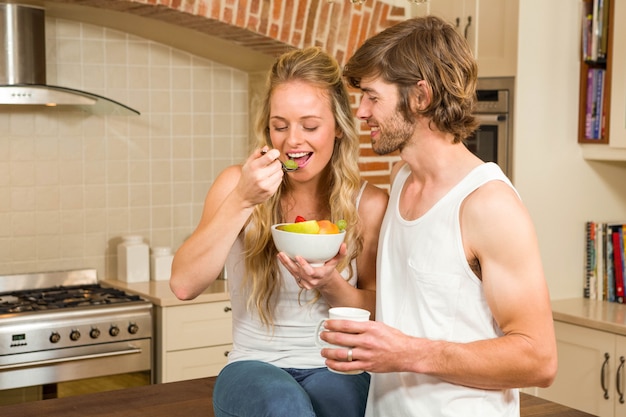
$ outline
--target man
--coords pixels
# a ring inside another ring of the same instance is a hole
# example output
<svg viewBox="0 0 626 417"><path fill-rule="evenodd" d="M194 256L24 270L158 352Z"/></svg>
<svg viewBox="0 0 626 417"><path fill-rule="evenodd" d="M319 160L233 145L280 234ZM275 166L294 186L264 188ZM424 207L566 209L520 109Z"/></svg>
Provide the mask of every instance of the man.
<svg viewBox="0 0 626 417"><path fill-rule="evenodd" d="M343 74L351 85L364 93L356 115L370 126L373 151L383 155L399 149L402 160L393 168L390 198L379 240L376 322L327 321L323 339L331 343L352 348L322 349L328 367L342 371L361 369L372 373L366 416L374 417L431 416L519 416L519 387L551 385L557 370L556 346L548 292L533 224L515 189L497 165L481 161L461 143L478 127L473 115L478 67L465 40L448 24L433 16L407 20L382 32L365 42L348 62Z"/></svg>

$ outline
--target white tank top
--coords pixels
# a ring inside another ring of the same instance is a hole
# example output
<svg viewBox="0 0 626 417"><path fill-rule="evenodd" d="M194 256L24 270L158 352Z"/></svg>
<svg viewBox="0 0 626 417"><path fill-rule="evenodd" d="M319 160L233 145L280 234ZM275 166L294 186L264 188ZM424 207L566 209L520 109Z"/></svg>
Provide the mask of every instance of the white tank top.
<svg viewBox="0 0 626 417"><path fill-rule="evenodd" d="M226 268L228 272L228 285L232 307L233 348L228 357L229 362L245 360L256 360L270 363L282 368L297 368L304 369L325 367L324 359L315 343L315 329L320 320L328 317L329 304L321 297L314 303L308 303L314 296L313 291L301 291L294 277L277 260L280 271L280 297L275 297L272 303L275 307L274 324L273 329L265 328L259 318L256 310L247 311L247 294L241 286L245 272L245 264L243 256L243 232L232 247L226 262ZM357 280L356 260L351 263L354 273L349 282L352 286L356 286ZM356 200L357 209L367 182L364 182ZM342 276L347 277L347 269L342 272Z"/></svg>
<svg viewBox="0 0 626 417"><path fill-rule="evenodd" d="M399 196L410 171L408 164L401 168L391 188L389 203L380 234L377 263L377 308L376 319L413 336L457 342L467 342L498 337L502 334L494 320L486 302L481 282L468 265L462 244L459 217L461 203L473 191L488 181L499 180L513 187L496 164L486 163L474 169L420 218L410 221L404 220L399 211ZM491 391L469 388L448 383L434 377L415 373L372 374L366 417L436 416L473 416L488 417L519 416L518 390Z"/></svg>

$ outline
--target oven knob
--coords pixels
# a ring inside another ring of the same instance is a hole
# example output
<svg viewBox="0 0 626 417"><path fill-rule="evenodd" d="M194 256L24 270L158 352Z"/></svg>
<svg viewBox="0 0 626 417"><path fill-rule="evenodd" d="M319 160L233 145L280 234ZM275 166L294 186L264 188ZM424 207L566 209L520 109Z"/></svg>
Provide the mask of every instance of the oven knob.
<svg viewBox="0 0 626 417"><path fill-rule="evenodd" d="M70 340L75 341L79 340L81 336L80 332L77 330L72 330L70 334Z"/></svg>
<svg viewBox="0 0 626 417"><path fill-rule="evenodd" d="M139 330L139 329L138 325L134 323L130 323L128 328L128 332L131 334L136 334Z"/></svg>
<svg viewBox="0 0 626 417"><path fill-rule="evenodd" d="M97 328L92 328L89 333L91 338L94 339L98 338L100 335L100 330Z"/></svg>
<svg viewBox="0 0 626 417"><path fill-rule="evenodd" d="M114 337L118 335L120 331L118 326L114 325L112 325L109 331L109 334Z"/></svg>
<svg viewBox="0 0 626 417"><path fill-rule="evenodd" d="M49 339L51 343L57 343L60 341L61 337L59 333L55 332L53 332L50 337Z"/></svg>

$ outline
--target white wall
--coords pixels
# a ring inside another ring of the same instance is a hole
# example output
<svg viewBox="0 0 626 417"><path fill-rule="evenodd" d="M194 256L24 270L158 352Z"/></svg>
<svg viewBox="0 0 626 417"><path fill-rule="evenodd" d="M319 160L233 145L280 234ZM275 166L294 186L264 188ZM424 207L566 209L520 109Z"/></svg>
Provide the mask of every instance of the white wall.
<svg viewBox="0 0 626 417"><path fill-rule="evenodd" d="M0 274L7 274L80 268L96 268L100 278L113 278L116 264L115 246L124 234L140 234L153 246L170 246L175 250L197 225L206 193L216 175L228 165L241 162L248 152L248 73L159 43L99 26L62 19L46 18L48 82L101 94L138 109L142 116L97 116L78 110L22 106L18 108L0 107Z"/></svg>
<svg viewBox="0 0 626 417"><path fill-rule="evenodd" d="M577 140L577 129L580 39L580 2L576 0L521 0L519 14L518 63L516 91L515 156L514 172L515 184L522 196L536 225L547 279L553 299L582 296L584 241L584 224L586 220L607 221L626 221L626 163L590 162L583 160Z"/></svg>

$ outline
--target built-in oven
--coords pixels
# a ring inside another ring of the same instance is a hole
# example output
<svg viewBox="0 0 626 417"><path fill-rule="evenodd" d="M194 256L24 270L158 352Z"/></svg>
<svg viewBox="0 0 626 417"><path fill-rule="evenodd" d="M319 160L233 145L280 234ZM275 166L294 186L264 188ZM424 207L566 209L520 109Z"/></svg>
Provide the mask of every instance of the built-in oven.
<svg viewBox="0 0 626 417"><path fill-rule="evenodd" d="M0 405L77 395L149 384L153 382L152 367L153 322L152 303L135 295L101 285L98 281L95 269L0 276Z"/></svg>
<svg viewBox="0 0 626 417"><path fill-rule="evenodd" d="M494 77L492 78L479 78L477 88L477 105L475 115L480 125L474 135L466 140L466 146L475 154L484 161L497 163L508 177L512 179L513 125L513 111L514 77Z"/></svg>

